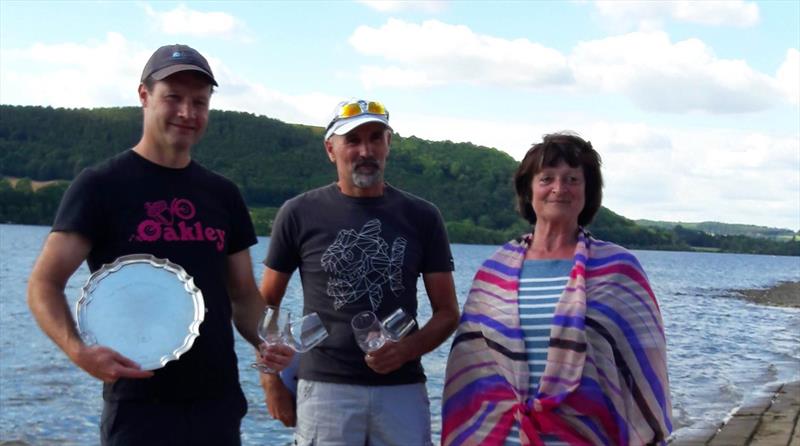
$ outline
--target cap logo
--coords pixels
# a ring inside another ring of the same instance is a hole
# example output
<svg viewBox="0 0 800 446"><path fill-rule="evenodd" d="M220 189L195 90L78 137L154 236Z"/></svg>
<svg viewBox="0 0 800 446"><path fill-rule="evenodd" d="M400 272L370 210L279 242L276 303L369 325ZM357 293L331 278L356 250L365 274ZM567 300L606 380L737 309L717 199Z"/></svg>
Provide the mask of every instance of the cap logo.
<svg viewBox="0 0 800 446"><path fill-rule="evenodd" d="M141 82L145 83L150 76L155 80L161 80L177 72L189 70L198 71L205 75L213 86L218 86L207 61L202 55L192 48L185 45L177 44L172 45L166 45L159 48L153 53L142 71Z"/></svg>

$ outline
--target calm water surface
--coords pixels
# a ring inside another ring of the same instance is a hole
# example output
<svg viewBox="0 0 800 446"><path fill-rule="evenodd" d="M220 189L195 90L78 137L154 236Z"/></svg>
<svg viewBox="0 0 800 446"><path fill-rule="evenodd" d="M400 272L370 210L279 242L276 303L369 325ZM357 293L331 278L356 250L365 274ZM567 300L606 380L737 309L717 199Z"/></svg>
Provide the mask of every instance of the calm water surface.
<svg viewBox="0 0 800 446"><path fill-rule="evenodd" d="M676 428L698 427L717 423L743 402L760 394L767 383L800 379L800 310L758 306L729 297L735 289L769 287L781 281L800 281L800 258L728 254L638 251L637 255L648 274L661 306L666 326L670 378ZM32 226L0 225L0 440L21 439L36 445L89 445L98 443L98 425L101 408L101 384L75 367L39 329L28 311L25 299L27 277L49 228ZM242 435L244 445L279 445L291 442L291 433L267 414L257 374L249 365L252 359L252 348L237 336L237 348L242 385L249 402L249 412L243 422ZM493 252L494 246L452 245L456 266L455 277L459 300L463 304L473 275L480 262ZM440 429L441 391L449 342L423 358L432 408L434 432L437 442ZM89 273L84 264L68 285L67 294L72 308ZM283 304L297 311L301 310L299 279L294 275ZM268 238L259 238L259 244L251 249L256 277L260 279ZM422 323L431 316L425 295L420 293L420 319Z"/></svg>

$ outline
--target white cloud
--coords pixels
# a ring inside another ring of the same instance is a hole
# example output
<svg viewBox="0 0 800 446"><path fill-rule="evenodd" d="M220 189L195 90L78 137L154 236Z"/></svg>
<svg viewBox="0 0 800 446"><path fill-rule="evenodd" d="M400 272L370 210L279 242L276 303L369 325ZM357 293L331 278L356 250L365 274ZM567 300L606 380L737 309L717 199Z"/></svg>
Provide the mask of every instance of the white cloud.
<svg viewBox="0 0 800 446"><path fill-rule="evenodd" d="M656 152L668 152L672 147L672 142L668 135L655 130L644 124L624 122L620 123L598 122L593 124L587 131L592 137L604 142L606 150L612 150L616 154L623 154L627 155L638 153L652 154Z"/></svg>
<svg viewBox="0 0 800 446"><path fill-rule="evenodd" d="M154 10L150 5L144 5L145 13L153 19L159 31L167 35L183 35L199 37L219 37L223 38L250 41L245 24L230 14L223 12L202 12L188 8L185 4L180 4L171 10L162 12Z"/></svg>
<svg viewBox="0 0 800 446"><path fill-rule="evenodd" d="M211 103L212 109L231 111L238 111L257 114L280 120L284 122L317 126L325 126L333 108L342 98L313 91L301 94L288 94L272 87L240 76L221 60L213 56L208 58L220 86L216 90Z"/></svg>
<svg viewBox="0 0 800 446"><path fill-rule="evenodd" d="M105 40L84 43L36 44L28 48L3 51L0 57L3 61L0 77L0 103L18 105L46 105L65 108L131 106L139 106L136 92L141 71L153 51L127 40L120 34L108 33ZM212 54L205 54L220 85L212 100L212 109L244 111L264 115L288 122L323 126L332 107L340 98L316 93L289 95L237 76L219 59Z"/></svg>
<svg viewBox="0 0 800 446"><path fill-rule="evenodd" d="M800 104L800 52L796 49L792 48L787 51L785 60L777 72L776 79L786 96L787 101L795 105Z"/></svg>
<svg viewBox="0 0 800 446"><path fill-rule="evenodd" d="M664 220L696 221L711 220L735 223L746 223L789 228L797 230L800 226L800 135L782 137L755 132L726 129L710 129L694 130L662 129L663 134L669 134L673 145L667 158L658 154L653 158L634 160L629 157L607 166L607 203L610 208L630 218L644 218ZM657 200L636 199L637 191L647 191L656 188L662 196ZM626 180L620 184L616 182L618 176Z"/></svg>
<svg viewBox="0 0 800 446"><path fill-rule="evenodd" d="M672 17L676 20L707 25L722 26L751 27L759 23L759 6L754 2L746 2L741 0L711 1L682 0L665 2L672 5Z"/></svg>
<svg viewBox="0 0 800 446"><path fill-rule="evenodd" d="M600 153L603 163L603 172L605 185L604 200L608 208L629 218L632 216L621 209L622 204L633 203L666 202L670 200L672 178L669 168L673 151L671 138L663 130L655 129L641 123L588 120L581 125L584 129L583 136L592 142L594 148Z"/></svg>
<svg viewBox="0 0 800 446"><path fill-rule="evenodd" d="M417 0L413 1L405 0L359 0L358 2L367 6L372 9L382 12L420 11L430 13L437 13L446 9L448 1L444 0Z"/></svg>
<svg viewBox="0 0 800 446"><path fill-rule="evenodd" d="M774 79L749 67L745 61L719 59L709 47L699 40L693 39L672 43L665 32L636 32L577 44L570 56L570 64L579 85L590 90L600 89L607 92L624 94L643 109L657 111L679 113L695 111L714 113L734 113L764 110L776 104L780 99L781 94Z"/></svg>
<svg viewBox="0 0 800 446"><path fill-rule="evenodd" d="M522 122L462 119L431 115L412 115L398 110L393 118L395 130L403 136L414 135L425 139L470 142L504 150L520 161L532 143L538 142L544 134L564 129L563 122L570 122L570 128L592 143L603 159L603 173L605 182L604 205L625 217L677 221L695 222L708 220L800 229L800 135L778 136L756 132L731 129L681 129L649 126L641 123L605 121L576 116L537 120L535 125Z"/></svg>
<svg viewBox="0 0 800 446"><path fill-rule="evenodd" d="M535 140L545 133L552 132L554 128L549 128L544 125L533 125L519 122L499 121L493 121L477 117L473 119L458 118L420 113L406 113L401 110L392 110L392 126L395 132L405 137L412 136L435 141L449 140L456 142L470 142L474 144L495 148L504 151L517 160L521 159Z"/></svg>
<svg viewBox="0 0 800 446"><path fill-rule="evenodd" d="M262 115L289 123L295 123L318 126L325 126L333 107L341 98L319 93L310 93L299 95L293 95L287 94L258 83L226 75L220 83L222 86L215 94L211 104L214 109L246 112Z"/></svg>
<svg viewBox="0 0 800 446"><path fill-rule="evenodd" d="M49 45L38 43L28 48L4 51L2 55L3 64L0 94L0 102L7 104L24 105L49 105L59 107L98 107L105 106L138 105L136 91L142 68L151 53L128 41L119 33L107 33L104 41L91 41L86 44L68 43Z"/></svg>
<svg viewBox="0 0 800 446"><path fill-rule="evenodd" d="M642 109L670 113L700 112L722 114L761 111L777 105L786 97L791 101L797 101L797 51L791 49L776 78L754 70L744 60L720 59L709 46L696 38L673 42L664 31L639 31L591 41L579 42L568 56L526 39L503 39L474 33L469 27L430 20L417 25L392 18L380 28L359 26L348 41L361 54L383 58L388 66L372 64L360 67L360 77L365 88L390 87L423 88L449 83L486 84L514 88L572 88L591 94L598 92L624 95Z"/></svg>
<svg viewBox="0 0 800 446"><path fill-rule="evenodd" d="M669 0L630 1L626 0L601 0L594 3L596 9L601 16L613 26L626 28L635 27L640 30L657 29L663 27L663 21L668 20L714 26L752 27L759 22L759 9L756 3L739 0L725 1Z"/></svg>
<svg viewBox="0 0 800 446"><path fill-rule="evenodd" d="M406 65L402 67L383 68L369 67L362 70L362 77L373 86L402 86L403 78L396 75L406 72L412 73L405 86L431 85L448 82L480 83L522 87L537 87L570 83L571 79L565 58L557 51L526 39L507 40L475 33L467 26L446 24L436 20L425 21L420 25L390 18L380 29L359 25L348 41L359 52L366 55L381 57L391 62ZM377 75L389 74L386 79Z"/></svg>
<svg viewBox="0 0 800 446"><path fill-rule="evenodd" d="M441 81L432 81L424 70L405 69L393 66L389 67L367 66L360 67L360 78L365 88L370 89L378 87L403 87L412 88L429 87L444 83Z"/></svg>

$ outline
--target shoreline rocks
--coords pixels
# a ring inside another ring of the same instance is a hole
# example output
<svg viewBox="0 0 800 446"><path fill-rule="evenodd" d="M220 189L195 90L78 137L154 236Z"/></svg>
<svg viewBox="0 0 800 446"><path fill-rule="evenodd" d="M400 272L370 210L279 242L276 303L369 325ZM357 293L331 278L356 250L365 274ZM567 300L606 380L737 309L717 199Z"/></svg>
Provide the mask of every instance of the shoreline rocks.
<svg viewBox="0 0 800 446"><path fill-rule="evenodd" d="M800 308L800 282L782 282L768 289L755 289L735 290L735 293L740 297L746 300L757 304L771 306L796 308Z"/></svg>

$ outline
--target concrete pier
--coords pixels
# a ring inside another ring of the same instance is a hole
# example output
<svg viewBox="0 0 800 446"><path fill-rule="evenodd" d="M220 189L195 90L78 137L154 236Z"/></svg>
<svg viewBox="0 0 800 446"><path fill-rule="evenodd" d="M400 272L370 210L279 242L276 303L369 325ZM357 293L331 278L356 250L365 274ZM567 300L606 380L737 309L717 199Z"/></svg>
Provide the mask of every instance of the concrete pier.
<svg viewBox="0 0 800 446"><path fill-rule="evenodd" d="M798 423L800 416L800 381L773 386L764 397L754 400L741 408L725 423L716 429L694 430L688 428L670 442L670 446L800 446L800 430Z"/></svg>

